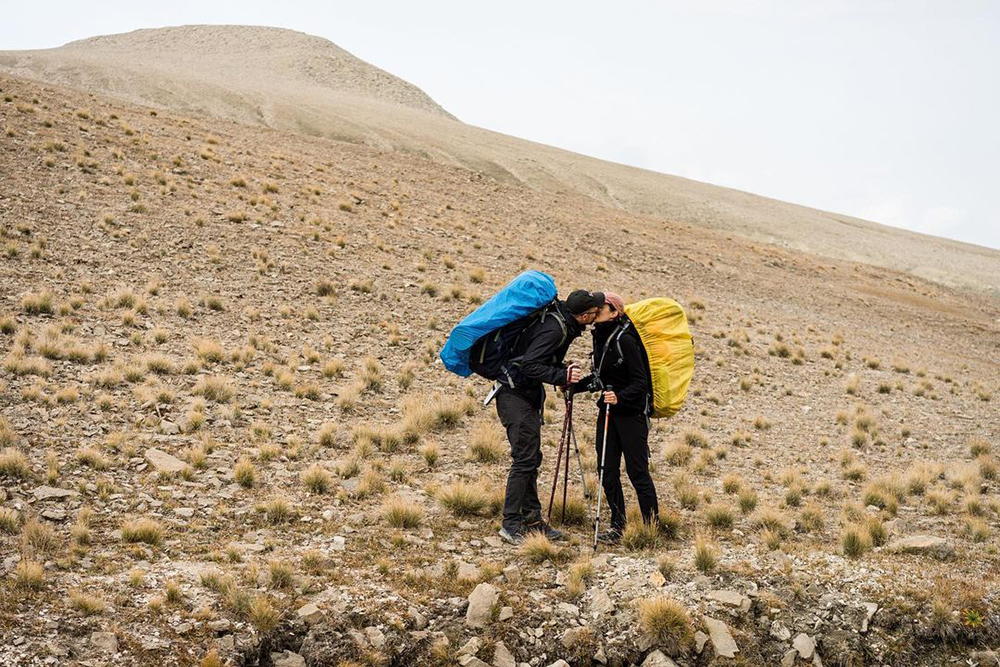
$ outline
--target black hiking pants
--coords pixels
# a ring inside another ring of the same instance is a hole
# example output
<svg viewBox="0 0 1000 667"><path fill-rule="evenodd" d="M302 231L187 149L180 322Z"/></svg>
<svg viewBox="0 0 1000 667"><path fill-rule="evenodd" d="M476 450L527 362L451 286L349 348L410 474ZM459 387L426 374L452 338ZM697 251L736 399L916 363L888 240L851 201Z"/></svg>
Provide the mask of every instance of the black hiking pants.
<svg viewBox="0 0 1000 667"><path fill-rule="evenodd" d="M648 522L654 519L658 513L658 506L656 490L649 471L648 422L645 414L618 412L612 405L607 440L607 455L604 463L603 488L611 514L611 527L623 531L626 521L625 501L620 475L620 466L623 455L627 474L635 490L643 520ZM602 403L598 415L596 435L597 462L600 467L604 434L606 407Z"/></svg>
<svg viewBox="0 0 1000 667"><path fill-rule="evenodd" d="M523 525L535 523L541 519L541 508L537 488L537 478L542 459L541 442L542 408L536 407L522 395L502 388L495 398L499 418L506 431L511 451L511 464L507 481L503 513L503 527L510 532L520 530Z"/></svg>

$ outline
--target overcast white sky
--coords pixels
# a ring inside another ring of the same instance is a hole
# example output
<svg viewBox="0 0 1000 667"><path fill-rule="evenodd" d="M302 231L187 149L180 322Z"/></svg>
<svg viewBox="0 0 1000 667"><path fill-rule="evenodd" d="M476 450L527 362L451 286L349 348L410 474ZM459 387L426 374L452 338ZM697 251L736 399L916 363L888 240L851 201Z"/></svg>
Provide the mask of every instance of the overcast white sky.
<svg viewBox="0 0 1000 667"><path fill-rule="evenodd" d="M54 47L75 39L142 28L199 23L236 23L286 27L326 37L359 57L412 82L465 122L590 155L1000 249L1000 16L1000 3L987 0L803 0L558 2L376 1L332 2L185 0L156 3L53 1L7 3L0 26L0 50Z"/></svg>

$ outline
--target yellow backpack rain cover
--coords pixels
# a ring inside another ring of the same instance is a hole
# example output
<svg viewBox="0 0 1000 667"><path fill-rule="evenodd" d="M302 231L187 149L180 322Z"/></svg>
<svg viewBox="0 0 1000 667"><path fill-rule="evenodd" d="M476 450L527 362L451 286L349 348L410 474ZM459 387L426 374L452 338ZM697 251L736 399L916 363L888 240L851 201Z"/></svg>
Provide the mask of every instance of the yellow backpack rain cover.
<svg viewBox="0 0 1000 667"><path fill-rule="evenodd" d="M651 298L625 306L625 312L638 332L648 357L653 396L653 410L650 416L656 418L671 417L679 411L684 402L694 369L694 352L693 341L683 308L675 301L665 298Z"/></svg>

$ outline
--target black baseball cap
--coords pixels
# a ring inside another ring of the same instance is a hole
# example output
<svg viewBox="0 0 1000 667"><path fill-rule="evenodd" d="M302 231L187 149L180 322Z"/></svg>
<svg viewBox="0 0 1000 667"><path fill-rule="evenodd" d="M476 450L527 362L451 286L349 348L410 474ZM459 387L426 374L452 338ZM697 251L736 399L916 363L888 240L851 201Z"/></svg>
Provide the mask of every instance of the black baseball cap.
<svg viewBox="0 0 1000 667"><path fill-rule="evenodd" d="M585 290L576 290L569 295L565 302L568 311L573 315L578 315L583 313L592 308L600 308L605 302L605 295L601 292L592 292Z"/></svg>

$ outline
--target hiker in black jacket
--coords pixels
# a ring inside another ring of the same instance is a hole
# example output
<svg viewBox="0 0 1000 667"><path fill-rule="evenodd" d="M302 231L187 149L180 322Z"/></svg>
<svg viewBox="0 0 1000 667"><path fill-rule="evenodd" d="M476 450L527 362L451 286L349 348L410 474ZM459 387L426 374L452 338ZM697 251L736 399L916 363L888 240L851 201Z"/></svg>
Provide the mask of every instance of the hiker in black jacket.
<svg viewBox="0 0 1000 667"><path fill-rule="evenodd" d="M574 386L575 390L600 390L596 436L597 462L601 463L606 411L612 405L606 442L607 453L604 459L603 487L611 514L611 527L597 537L601 542L614 543L620 541L626 522L625 500L620 475L620 464L623 454L627 474L635 490L643 519L647 523L656 519L658 506L656 490L649 472L648 417L651 404L651 385L647 374L648 362L640 337L625 313L623 298L612 292L604 292L605 301L595 321L593 332L593 373Z"/></svg>
<svg viewBox="0 0 1000 667"><path fill-rule="evenodd" d="M541 429L545 396L544 384L567 386L580 380L582 373L578 366L565 366L563 361L570 345L594 319L605 300L603 294L577 289L563 302L557 300L552 311L533 324L524 334L526 346L516 366L517 370L514 388L504 385L496 394L497 413L509 439L512 461L507 481L503 513L503 525L499 533L502 539L513 544L520 544L529 531L541 531L551 539L559 539L563 535L543 521L537 489L537 475L542 460L541 447Z"/></svg>

